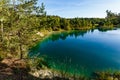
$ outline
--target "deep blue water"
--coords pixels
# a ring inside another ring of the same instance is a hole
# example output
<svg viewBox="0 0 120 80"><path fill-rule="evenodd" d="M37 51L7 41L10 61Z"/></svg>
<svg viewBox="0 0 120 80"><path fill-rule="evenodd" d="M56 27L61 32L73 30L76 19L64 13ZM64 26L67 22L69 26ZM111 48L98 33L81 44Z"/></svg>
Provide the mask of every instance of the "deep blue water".
<svg viewBox="0 0 120 80"><path fill-rule="evenodd" d="M119 70L120 68L120 29L110 30L104 31L100 31L97 29L94 30L82 31L74 31L54 33L47 38L43 40L43 41L38 44L31 50L30 55L35 55L39 53L41 53L37 56L47 55L50 59L48 59L48 63L49 61L53 67L57 68L57 66L62 66L65 64L70 71L76 69L81 71L78 71L82 73L82 71L87 73L92 72L99 70L109 70L107 69L115 70ZM54 66L53 64L54 62Z"/></svg>

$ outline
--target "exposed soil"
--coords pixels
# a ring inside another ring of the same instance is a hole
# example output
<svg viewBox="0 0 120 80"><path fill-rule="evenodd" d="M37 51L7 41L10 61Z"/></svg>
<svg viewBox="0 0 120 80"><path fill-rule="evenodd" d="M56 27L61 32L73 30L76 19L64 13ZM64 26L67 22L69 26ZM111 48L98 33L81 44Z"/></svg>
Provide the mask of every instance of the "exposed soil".
<svg viewBox="0 0 120 80"><path fill-rule="evenodd" d="M46 78L45 79L36 77L30 74L29 72L30 70L28 66L27 68L26 61L24 59L20 60L21 59L10 58L8 59L4 59L1 61L0 62L0 80L69 80L69 79L57 77L53 77L52 79Z"/></svg>
<svg viewBox="0 0 120 80"><path fill-rule="evenodd" d="M24 60L16 59L12 59L14 58L10 59L4 59L1 61L0 62L0 80L39 80L33 76L29 74L29 68L27 68L27 66Z"/></svg>

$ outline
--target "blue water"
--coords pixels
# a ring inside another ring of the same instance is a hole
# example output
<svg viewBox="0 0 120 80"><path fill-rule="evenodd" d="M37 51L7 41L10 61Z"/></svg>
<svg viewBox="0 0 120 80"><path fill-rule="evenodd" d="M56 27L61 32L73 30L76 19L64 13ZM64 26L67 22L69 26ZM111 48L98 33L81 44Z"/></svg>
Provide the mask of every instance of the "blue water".
<svg viewBox="0 0 120 80"><path fill-rule="evenodd" d="M87 73L102 70L109 70L107 69L116 70L120 70L120 29L110 30L104 31L100 31L97 29L94 30L82 31L74 31L54 33L47 38L43 40L43 41L38 44L31 50L30 55L35 55L39 53L38 57L39 56L45 55L49 57L48 62L50 61L52 66L53 66L54 68L55 64L58 66L63 66L64 63L69 69L69 70L74 69L83 70ZM53 64L52 63L54 63L54 67Z"/></svg>

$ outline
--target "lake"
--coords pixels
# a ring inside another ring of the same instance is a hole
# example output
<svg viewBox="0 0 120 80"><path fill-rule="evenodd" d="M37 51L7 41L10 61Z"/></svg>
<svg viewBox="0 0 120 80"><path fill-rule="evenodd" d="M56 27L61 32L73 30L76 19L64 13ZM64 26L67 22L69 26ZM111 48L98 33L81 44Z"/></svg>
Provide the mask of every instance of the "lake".
<svg viewBox="0 0 120 80"><path fill-rule="evenodd" d="M39 54L38 56L46 55L48 57L49 57L48 61L51 66L56 69L63 69L63 67L68 69L68 71L84 74L87 74L95 71L108 70L120 70L120 29L108 30L103 30L93 29L95 30L71 31L61 32L57 32L52 34L34 47L33 48L30 53L31 56Z"/></svg>

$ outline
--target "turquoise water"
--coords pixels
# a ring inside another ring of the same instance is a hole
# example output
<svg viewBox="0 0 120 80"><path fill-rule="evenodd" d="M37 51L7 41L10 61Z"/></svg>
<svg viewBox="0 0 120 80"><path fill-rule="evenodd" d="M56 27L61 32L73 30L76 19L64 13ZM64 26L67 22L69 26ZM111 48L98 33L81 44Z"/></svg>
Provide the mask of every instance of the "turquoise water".
<svg viewBox="0 0 120 80"><path fill-rule="evenodd" d="M46 55L49 57L48 62L50 62L51 65L56 68L62 69L62 68L64 64L64 67L69 69L69 71L75 70L81 73L88 73L101 70L109 70L107 69L114 70L119 70L120 68L120 29L110 30L104 31L100 31L97 29L93 30L83 31L73 31L67 32L55 33L51 35L40 43L38 44L31 50L30 55L36 55L39 53L38 57L39 56Z"/></svg>

